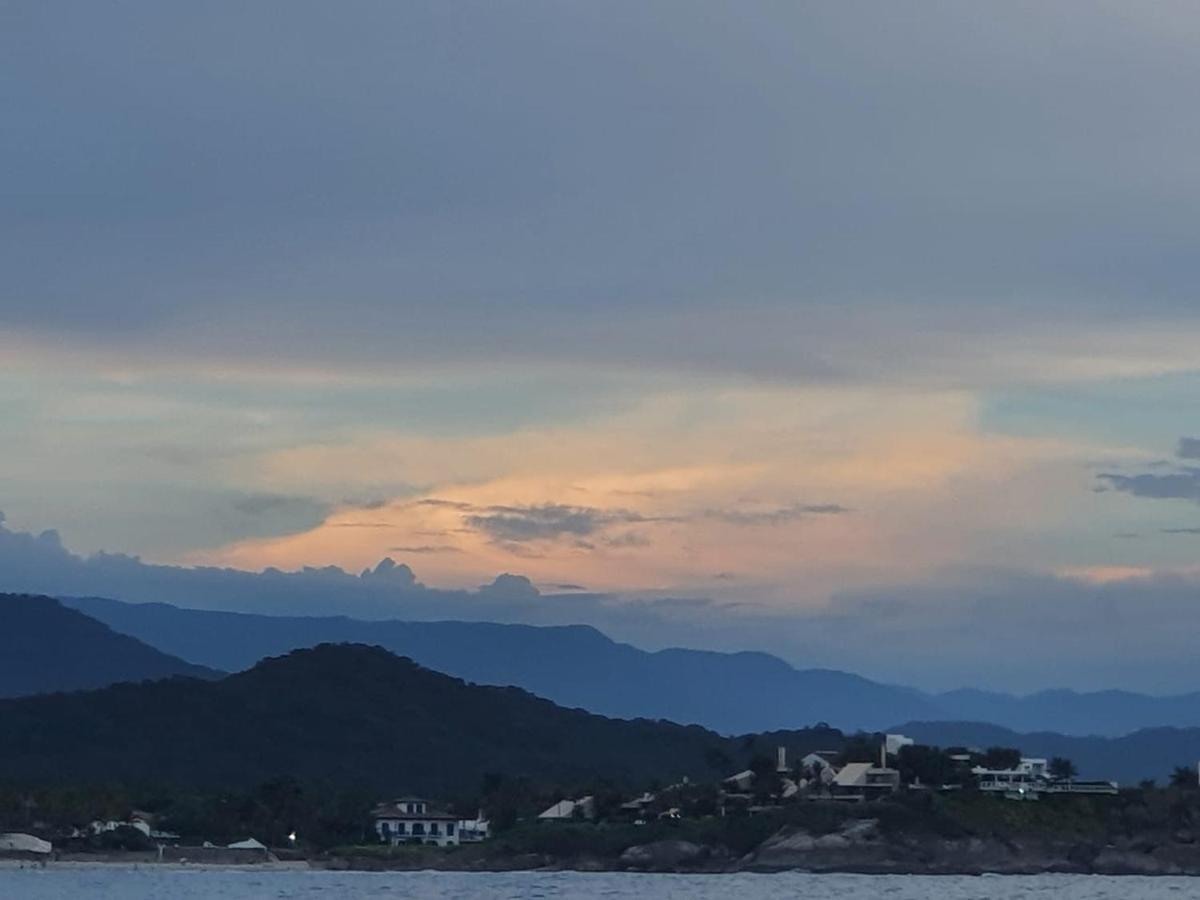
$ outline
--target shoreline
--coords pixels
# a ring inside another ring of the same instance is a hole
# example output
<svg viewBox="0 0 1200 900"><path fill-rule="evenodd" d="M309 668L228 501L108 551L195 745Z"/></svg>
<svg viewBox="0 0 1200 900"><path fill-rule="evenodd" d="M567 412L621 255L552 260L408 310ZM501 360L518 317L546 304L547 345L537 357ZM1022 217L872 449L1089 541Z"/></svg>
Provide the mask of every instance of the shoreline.
<svg viewBox="0 0 1200 900"><path fill-rule="evenodd" d="M103 854L94 858L0 859L0 871L41 869L45 871L104 868L157 871L321 872L378 874L395 873L496 874L537 873L725 875L773 875L777 874L948 877L1030 877L1046 875L1128 877L1200 877L1200 862L1193 866L1153 866L1145 864L1074 865L1062 860L1030 865L1028 860L1013 859L1002 865L988 866L956 865L947 861L922 866L899 861L835 865L765 865L748 859L731 860L724 864L640 866L596 858L558 859L523 859L476 861L446 859L407 864L349 856L323 857L301 860L266 860L254 863L156 861Z"/></svg>

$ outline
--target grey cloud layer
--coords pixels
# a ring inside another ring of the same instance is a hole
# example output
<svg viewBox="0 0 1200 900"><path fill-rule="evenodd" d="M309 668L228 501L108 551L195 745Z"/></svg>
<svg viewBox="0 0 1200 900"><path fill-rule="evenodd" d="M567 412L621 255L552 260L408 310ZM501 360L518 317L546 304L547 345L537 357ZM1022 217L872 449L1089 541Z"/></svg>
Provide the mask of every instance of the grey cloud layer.
<svg viewBox="0 0 1200 900"><path fill-rule="evenodd" d="M1146 473L1134 475L1107 473L1100 474L1098 478L1116 490L1144 498L1163 499L1184 499L1200 502L1200 468L1189 467L1176 472L1166 474Z"/></svg>
<svg viewBox="0 0 1200 900"><path fill-rule="evenodd" d="M1131 475L1116 473L1100 473L1097 477L1101 482L1115 490L1131 494L1138 497L1156 499L1180 499L1200 502L1200 466L1177 466L1175 471L1142 473ZM1200 439L1184 437L1178 441L1176 457L1186 460L1200 459ZM1179 529L1167 529L1163 533L1178 533Z"/></svg>
<svg viewBox="0 0 1200 900"><path fill-rule="evenodd" d="M70 4L48 1L6 6L0 26L0 81L10 139L1 143L0 325L121 345L244 357L352 360L600 360L829 377L902 368L952 351L946 332L981 336L1063 322L1190 314L1200 255L1193 252L1200 201L1194 166L1200 139L1188 110L1200 69L1191 4L1163 2L1143 14L1125 4L1091 2L747 4L666 0L636 4L350 3Z"/></svg>
<svg viewBox="0 0 1200 900"><path fill-rule="evenodd" d="M617 510L555 504L523 506L507 505L479 505L428 497L415 505L451 508L463 513L462 523L466 528L483 533L498 543L519 543L568 537L585 538L614 526L712 519L739 526L772 526L815 515L838 515L851 511L838 504L813 504L797 503L766 509L711 509L692 514L652 516L629 510ZM646 537L633 530L605 538L609 546L642 546L649 542Z"/></svg>

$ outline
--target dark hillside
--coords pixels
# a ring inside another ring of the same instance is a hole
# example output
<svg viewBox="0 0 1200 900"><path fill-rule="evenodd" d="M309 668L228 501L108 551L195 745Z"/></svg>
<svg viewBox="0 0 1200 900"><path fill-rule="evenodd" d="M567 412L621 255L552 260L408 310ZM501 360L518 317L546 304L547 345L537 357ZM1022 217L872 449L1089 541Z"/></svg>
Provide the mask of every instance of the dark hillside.
<svg viewBox="0 0 1200 900"><path fill-rule="evenodd" d="M250 786L279 775L369 787L385 793L404 790L440 795L476 788L485 773L492 772L560 783L605 778L624 782L674 781L686 775L710 780L747 755L749 742L724 738L703 728L648 720L615 720L559 706L518 689L476 686L426 669L377 647L357 645L324 645L264 661L249 671L216 682L182 679L141 685L120 685L91 693L38 697L0 702L0 771L13 780L134 781L222 787ZM805 731L786 736L793 753L807 749ZM828 743L831 733L817 732L807 744Z"/></svg>
<svg viewBox="0 0 1200 900"><path fill-rule="evenodd" d="M93 689L121 682L161 679L179 675L214 678L218 673L203 666L188 663L124 634L119 634L103 623L47 597L24 595L0 594L0 697L16 697L49 692Z"/></svg>

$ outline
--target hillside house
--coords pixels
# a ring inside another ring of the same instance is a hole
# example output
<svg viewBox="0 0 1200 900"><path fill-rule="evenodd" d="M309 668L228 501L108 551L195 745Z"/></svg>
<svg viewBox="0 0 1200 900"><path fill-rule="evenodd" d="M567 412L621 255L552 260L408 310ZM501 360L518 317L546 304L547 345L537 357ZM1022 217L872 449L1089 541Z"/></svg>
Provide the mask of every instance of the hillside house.
<svg viewBox="0 0 1200 900"><path fill-rule="evenodd" d="M459 818L434 808L430 802L422 798L405 797L377 806L372 813L376 832L381 842L397 845L404 844L426 844L440 846L455 846L460 843Z"/></svg>
<svg viewBox="0 0 1200 900"><path fill-rule="evenodd" d="M845 764L836 774L830 786L832 792L835 797L843 799L868 799L897 791L900 785L900 773L896 769L858 762Z"/></svg>
<svg viewBox="0 0 1200 900"><path fill-rule="evenodd" d="M576 800L564 799L559 801L538 815L538 821L556 821L576 819L586 819L590 820L595 818L595 802L593 796L586 796Z"/></svg>

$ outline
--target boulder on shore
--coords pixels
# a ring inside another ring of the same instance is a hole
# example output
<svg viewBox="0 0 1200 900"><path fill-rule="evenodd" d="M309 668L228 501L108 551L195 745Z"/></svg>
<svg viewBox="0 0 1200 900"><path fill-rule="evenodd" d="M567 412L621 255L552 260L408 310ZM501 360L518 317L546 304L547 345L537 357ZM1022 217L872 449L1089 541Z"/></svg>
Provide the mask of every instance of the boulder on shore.
<svg viewBox="0 0 1200 900"><path fill-rule="evenodd" d="M698 862L708 856L707 848L687 841L679 840L664 840L657 842L629 847L620 855L620 863L626 867L654 871L672 871L679 867Z"/></svg>

